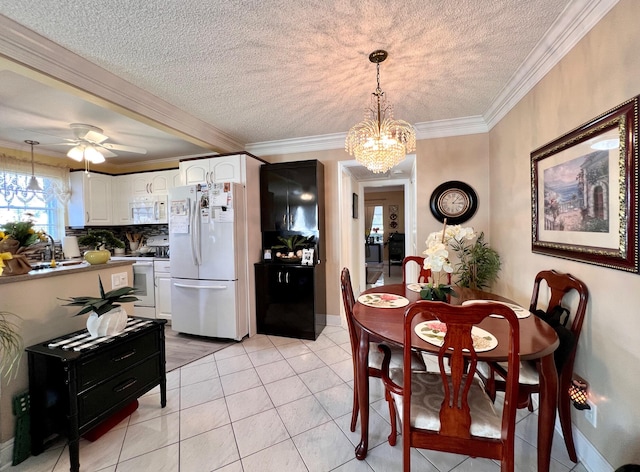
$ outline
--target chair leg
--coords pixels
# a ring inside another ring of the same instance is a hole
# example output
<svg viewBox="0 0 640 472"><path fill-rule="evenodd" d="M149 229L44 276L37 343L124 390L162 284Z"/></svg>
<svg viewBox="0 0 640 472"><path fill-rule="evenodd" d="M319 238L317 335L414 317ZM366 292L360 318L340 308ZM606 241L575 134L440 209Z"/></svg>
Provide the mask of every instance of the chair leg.
<svg viewBox="0 0 640 472"><path fill-rule="evenodd" d="M493 368L489 365L489 377L485 383L485 390L491 401L495 403L496 394L495 375Z"/></svg>
<svg viewBox="0 0 640 472"><path fill-rule="evenodd" d="M560 382L560 385L558 395L558 414L565 443L570 458L572 462L577 463L577 454L575 448L572 431L571 414L571 408L570 399L568 393L568 386L565 387L565 382Z"/></svg>
<svg viewBox="0 0 640 472"><path fill-rule="evenodd" d="M388 437L388 441L391 446L395 446L396 442L397 434L397 415L393 398L392 398L390 393L387 391L385 391L385 398L389 406L389 411L391 426L391 432Z"/></svg>
<svg viewBox="0 0 640 472"><path fill-rule="evenodd" d="M353 399L353 406L352 413L350 429L352 433L355 431L359 412L358 390L354 381L354 386L353 390L354 394Z"/></svg>

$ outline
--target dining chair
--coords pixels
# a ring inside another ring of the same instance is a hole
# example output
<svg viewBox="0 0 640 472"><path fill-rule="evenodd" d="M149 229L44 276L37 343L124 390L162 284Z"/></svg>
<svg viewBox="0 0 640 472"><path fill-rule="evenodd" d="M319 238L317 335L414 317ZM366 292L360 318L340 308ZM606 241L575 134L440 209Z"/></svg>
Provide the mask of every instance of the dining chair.
<svg viewBox="0 0 640 472"><path fill-rule="evenodd" d="M517 317L508 306L496 303L476 304L457 306L441 302L418 301L406 310L404 320L404 347L402 368L390 367L391 354L387 346L381 345L380 349L384 352L382 375L383 382L392 399L389 403L392 432L388 442L393 446L396 442L396 415L400 417L402 435L403 471L408 472L410 468L410 448L414 447L500 460L502 472L514 472L514 443L519 364L519 326ZM495 409L480 380L474 375L478 361L474 338L473 327L492 314L502 315L508 325L508 338L500 342L508 342L508 353L505 402L501 411ZM417 323L428 320L438 320L446 325L446 334L437 355L439 370L435 372L412 372L406 376L410 369L412 340L416 337L414 330ZM450 359L450 370L445 367L446 357Z"/></svg>
<svg viewBox="0 0 640 472"><path fill-rule="evenodd" d="M407 264L416 263L419 265L419 273L417 283L426 283L431 275L431 269L424 269L424 257L418 256L405 256L402 262L403 280L404 285L405 284L409 283L407 276Z"/></svg>
<svg viewBox="0 0 640 472"><path fill-rule="evenodd" d="M345 267L341 273L341 289L352 353L354 380L354 390L352 414L350 429L353 433L357 422L359 407L357 383L357 368L356 359L359 346L359 330L355 325L353 314L353 308L356 301L353 292L349 269ZM368 377L381 377L381 370L383 356L377 347L379 342L374 341L370 342L368 364ZM403 361L403 352L401 348L397 347L390 347L390 352L392 353L391 364L395 366L401 366ZM421 357L414 353L412 356L412 368L416 370L426 370L425 365Z"/></svg>
<svg viewBox="0 0 640 472"><path fill-rule="evenodd" d="M573 335L573 340L564 353L565 357L558 372L558 393L557 402L559 419L568 453L571 460L577 463L577 456L574 443L571 424L571 404L569 393L578 341L585 316L588 299L588 289L584 283L569 273L560 273L553 270L546 270L538 273L535 278L532 296L529 309L533 314L538 308L538 303L546 284L548 299L545 312L550 312L555 306L561 306L564 299L569 293L575 290L578 296L578 304L568 327ZM539 393L540 388L538 371L535 363L529 362L521 362L520 369L518 408L526 408L533 411L532 394ZM486 380L487 392L495 397L495 391L504 391L505 386L504 379L506 368L505 364L490 364L488 372L484 367L479 370L481 379ZM558 357L555 364L558 365Z"/></svg>
<svg viewBox="0 0 640 472"><path fill-rule="evenodd" d="M419 264L419 273L417 283L424 283L428 282L431 275L431 269L424 269L424 262L425 258L420 256L407 256L402 260L403 280L404 284L410 283L407 278L407 264L414 263ZM451 285L451 274L447 273L448 279L447 283Z"/></svg>

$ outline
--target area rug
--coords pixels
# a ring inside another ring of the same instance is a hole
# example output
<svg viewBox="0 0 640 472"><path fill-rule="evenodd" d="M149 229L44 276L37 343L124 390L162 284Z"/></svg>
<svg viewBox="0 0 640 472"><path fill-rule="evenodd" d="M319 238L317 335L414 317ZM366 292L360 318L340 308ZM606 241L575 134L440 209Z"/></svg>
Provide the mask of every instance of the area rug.
<svg viewBox="0 0 640 472"><path fill-rule="evenodd" d="M216 352L228 346L235 344L237 341L219 339L180 333L173 331L170 326L165 326L166 372L169 372L201 358Z"/></svg>
<svg viewBox="0 0 640 472"><path fill-rule="evenodd" d="M384 263L367 263L367 284L375 284L382 274L384 269Z"/></svg>

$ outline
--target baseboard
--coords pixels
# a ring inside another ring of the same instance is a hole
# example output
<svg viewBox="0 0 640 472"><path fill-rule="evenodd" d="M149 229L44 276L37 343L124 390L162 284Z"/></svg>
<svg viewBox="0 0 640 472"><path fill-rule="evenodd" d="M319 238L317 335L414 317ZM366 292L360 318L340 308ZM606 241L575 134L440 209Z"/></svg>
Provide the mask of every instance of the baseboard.
<svg viewBox="0 0 640 472"><path fill-rule="evenodd" d="M576 449L576 453L579 461L585 468L589 472L612 472L615 470L589 441L580 430L573 425L574 444ZM562 429L558 417L556 414L555 429L563 438ZM533 395L533 402L536 413L539 406L538 395Z"/></svg>
<svg viewBox="0 0 640 472"><path fill-rule="evenodd" d="M342 320L340 315L331 315L327 314L326 317L326 325L329 326L342 326Z"/></svg>
<svg viewBox="0 0 640 472"><path fill-rule="evenodd" d="M13 458L13 448L14 438L12 438L7 441L1 444L0 445L0 471L10 470L8 469L12 466Z"/></svg>

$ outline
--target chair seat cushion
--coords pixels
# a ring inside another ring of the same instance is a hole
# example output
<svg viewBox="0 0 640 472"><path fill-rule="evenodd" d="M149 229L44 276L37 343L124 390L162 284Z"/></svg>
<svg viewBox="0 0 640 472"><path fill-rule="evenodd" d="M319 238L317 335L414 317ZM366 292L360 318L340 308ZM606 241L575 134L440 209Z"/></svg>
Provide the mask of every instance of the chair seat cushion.
<svg viewBox="0 0 640 472"><path fill-rule="evenodd" d="M369 366L380 370L382 366L382 362L384 357L383 353L379 351L378 346L379 343L371 342L369 349ZM389 346L391 353L390 364L390 368L402 368L403 362L403 350L401 347ZM425 365L421 357L415 353L412 353L411 364L411 369L414 371L426 371Z"/></svg>
<svg viewBox="0 0 640 472"><path fill-rule="evenodd" d="M539 385L539 374L535 364L526 361L524 362L520 362L520 368L519 383L525 385ZM485 378L489 378L490 374L490 370L489 365L485 362L478 362L477 367L477 371ZM498 364L506 371L508 366L506 362L499 362Z"/></svg>
<svg viewBox="0 0 640 472"><path fill-rule="evenodd" d="M435 431L440 431L440 421L439 414L444 395L443 384L439 373L416 372L412 374L411 421L412 427ZM496 411L492 402L485 392L478 379L474 379L468 397L471 416L470 434L474 436L497 439L501 438L501 417ZM397 385L403 385L403 369L389 369L389 376ZM393 398L401 419L403 408L401 395L392 393Z"/></svg>

